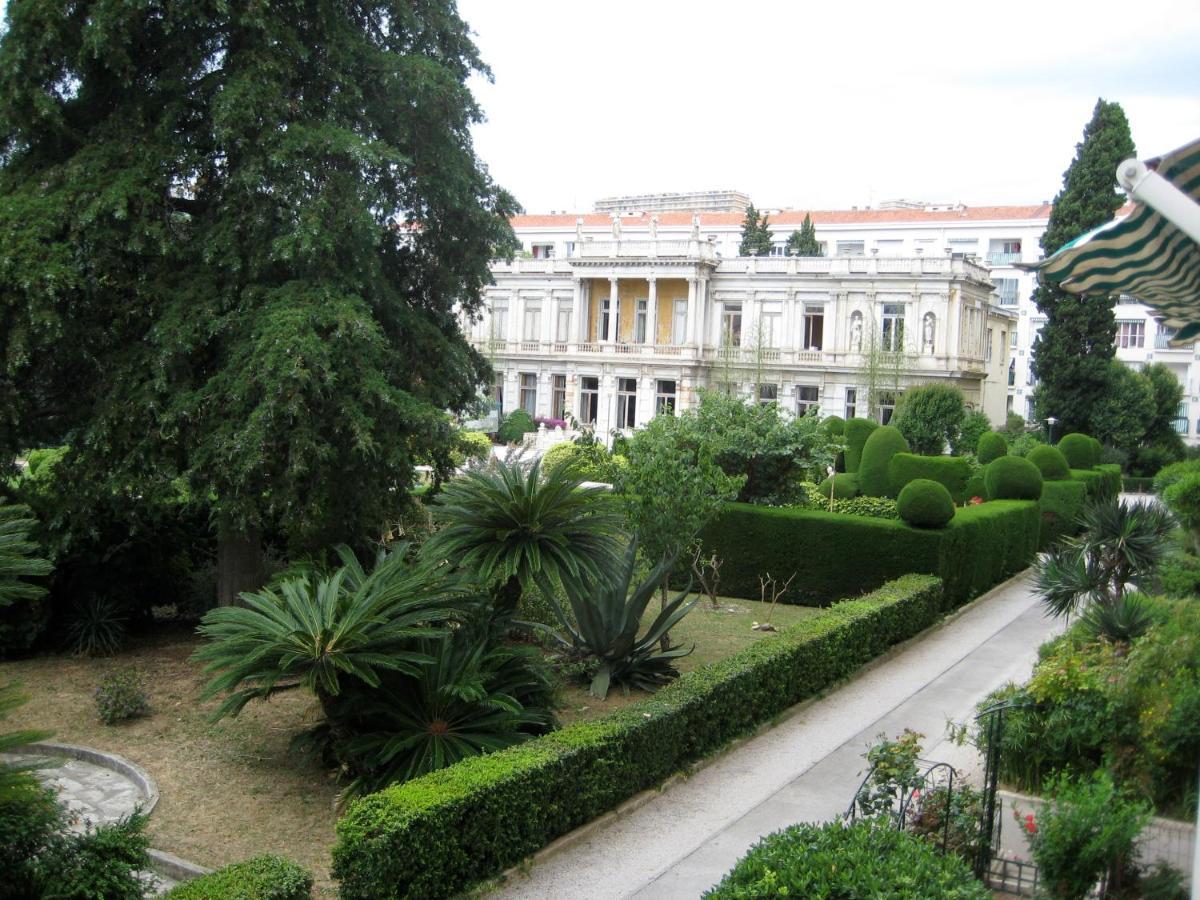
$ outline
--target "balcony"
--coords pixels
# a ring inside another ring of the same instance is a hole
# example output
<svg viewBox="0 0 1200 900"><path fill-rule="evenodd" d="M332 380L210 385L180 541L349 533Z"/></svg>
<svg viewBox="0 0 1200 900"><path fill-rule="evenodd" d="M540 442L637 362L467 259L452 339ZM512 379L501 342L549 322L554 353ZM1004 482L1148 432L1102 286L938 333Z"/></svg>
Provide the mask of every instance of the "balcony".
<svg viewBox="0 0 1200 900"><path fill-rule="evenodd" d="M579 354L645 358L697 358L696 347L670 344L658 344L654 345L623 342L606 342L514 341L472 339L472 344L479 349L492 354L510 356L561 356Z"/></svg>
<svg viewBox="0 0 1200 900"><path fill-rule="evenodd" d="M710 261L715 261L717 256L715 246L710 242L693 239L689 240L618 240L607 241L586 241L576 244L572 258L589 259L632 258L663 259L680 259Z"/></svg>
<svg viewBox="0 0 1200 900"><path fill-rule="evenodd" d="M1021 261L1022 255L1020 251L1014 252L995 251L987 253L986 260L989 265L1012 265Z"/></svg>

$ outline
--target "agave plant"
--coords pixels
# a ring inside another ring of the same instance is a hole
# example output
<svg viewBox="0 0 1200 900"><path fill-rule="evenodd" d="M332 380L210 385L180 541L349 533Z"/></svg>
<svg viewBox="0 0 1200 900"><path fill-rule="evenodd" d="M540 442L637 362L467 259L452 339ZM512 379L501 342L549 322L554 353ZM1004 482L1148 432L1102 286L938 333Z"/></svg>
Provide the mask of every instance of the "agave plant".
<svg viewBox="0 0 1200 900"><path fill-rule="evenodd" d="M386 675L379 690L357 691L345 706L345 730L354 735L333 748L335 753L356 776L344 793L348 796L378 790L392 782L407 780L450 765L468 757L499 750L550 730L554 725L552 683L549 670L536 648L496 644L487 627L460 627L445 641L425 641L420 649L434 660L413 677Z"/></svg>
<svg viewBox="0 0 1200 900"><path fill-rule="evenodd" d="M331 575L304 574L284 579L279 588L241 594L243 605L214 609L205 616L198 631L210 641L194 657L208 663L204 671L215 674L203 693L204 698L230 692L212 716L213 720L238 713L251 699L265 699L280 691L300 687L313 691L328 719L332 717L345 680L351 679L376 688L384 671L414 674L433 659L419 641L442 634L434 625L452 616L455 602L464 599L465 593L432 567L406 562L406 544L380 556L371 574L367 574L347 546L336 548L343 565Z"/></svg>
<svg viewBox="0 0 1200 900"><path fill-rule="evenodd" d="M1157 504L1128 504L1112 499L1087 506L1079 519L1083 529L1078 536L1066 539L1053 549L1041 555L1034 565L1035 585L1045 604L1054 615L1064 616L1095 605L1114 610L1114 615L1092 617L1094 624L1114 623L1113 639L1118 639L1115 612L1130 586L1153 575L1166 550L1175 523L1168 511Z"/></svg>
<svg viewBox="0 0 1200 900"><path fill-rule="evenodd" d="M674 558L661 561L637 587L631 587L636 566L637 542L631 541L615 577L598 584L573 578L564 579L563 585L574 619L573 623L555 599L551 603L567 636L554 635L572 655L592 658L599 664L590 686L590 694L605 699L612 683L653 690L677 677L676 660L691 653L693 648L662 646L659 641L693 608L698 598L687 601L687 589L665 604L649 628L639 636L642 616L659 586L675 564Z"/></svg>
<svg viewBox="0 0 1200 900"><path fill-rule="evenodd" d="M554 583L569 579L600 581L607 577L619 554L619 535L625 524L619 508L607 491L581 489L581 479L567 467L554 467L543 474L539 460L526 468L519 460L506 460L461 475L446 485L437 516L444 525L424 547L423 553L434 560L449 560L461 569L473 573L481 583L496 586L496 611L502 615L514 612L524 590L535 584L551 593Z"/></svg>
<svg viewBox="0 0 1200 900"><path fill-rule="evenodd" d="M28 507L21 505L6 505L4 498L0 496L0 607L6 607L17 601L38 599L46 593L46 589L37 583L31 583L29 579L48 575L53 567L49 562L38 557L38 546L29 539L29 533L36 524Z"/></svg>

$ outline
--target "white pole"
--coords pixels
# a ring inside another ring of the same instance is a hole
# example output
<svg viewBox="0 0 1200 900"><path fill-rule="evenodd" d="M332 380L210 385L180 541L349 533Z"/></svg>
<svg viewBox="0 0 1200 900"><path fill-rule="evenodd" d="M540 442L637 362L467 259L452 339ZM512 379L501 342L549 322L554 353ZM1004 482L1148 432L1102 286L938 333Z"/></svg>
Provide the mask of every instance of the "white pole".
<svg viewBox="0 0 1200 900"><path fill-rule="evenodd" d="M1149 169L1140 160L1130 159L1121 163L1117 173L1118 181L1130 194L1133 198L1149 206L1198 243L1200 243L1200 206L1168 180Z"/></svg>

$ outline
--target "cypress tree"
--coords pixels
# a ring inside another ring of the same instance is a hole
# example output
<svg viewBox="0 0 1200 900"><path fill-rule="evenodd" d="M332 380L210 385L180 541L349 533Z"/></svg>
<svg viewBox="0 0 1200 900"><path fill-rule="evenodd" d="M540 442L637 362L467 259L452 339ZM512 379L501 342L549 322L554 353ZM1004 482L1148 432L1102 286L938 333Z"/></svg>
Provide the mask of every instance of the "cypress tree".
<svg viewBox="0 0 1200 900"><path fill-rule="evenodd" d="M812 222L810 214L806 213L800 229L792 232L787 241L787 248L789 255L794 251L797 256L808 257L821 256L820 246L815 234L815 227Z"/></svg>
<svg viewBox="0 0 1200 900"><path fill-rule="evenodd" d="M768 225L768 217L764 214L760 215L753 204L749 204L743 223L739 251L740 256L756 255L765 256L770 254L772 247L771 236Z"/></svg>
<svg viewBox="0 0 1200 900"><path fill-rule="evenodd" d="M1053 416L1059 419L1058 433L1089 430L1093 405L1105 394L1111 377L1110 361L1115 357L1115 325L1112 297L1074 296L1052 286L1039 284L1033 299L1047 320L1034 344L1032 366L1039 383L1034 395L1038 418ZM1111 220L1125 200L1115 184L1118 163L1136 154L1128 123L1120 105L1099 99L1072 162L1064 174L1063 187L1056 199L1040 246L1047 257L1078 236Z"/></svg>

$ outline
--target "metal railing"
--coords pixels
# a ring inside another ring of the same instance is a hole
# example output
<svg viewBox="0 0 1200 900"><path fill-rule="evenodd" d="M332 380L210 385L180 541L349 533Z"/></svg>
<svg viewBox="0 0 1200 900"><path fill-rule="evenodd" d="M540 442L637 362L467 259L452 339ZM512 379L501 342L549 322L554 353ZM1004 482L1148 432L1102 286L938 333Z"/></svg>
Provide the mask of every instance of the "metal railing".
<svg viewBox="0 0 1200 900"><path fill-rule="evenodd" d="M995 251L986 253L986 261L991 265L1010 265L1021 261L1022 255L1020 251L1014 252Z"/></svg>

